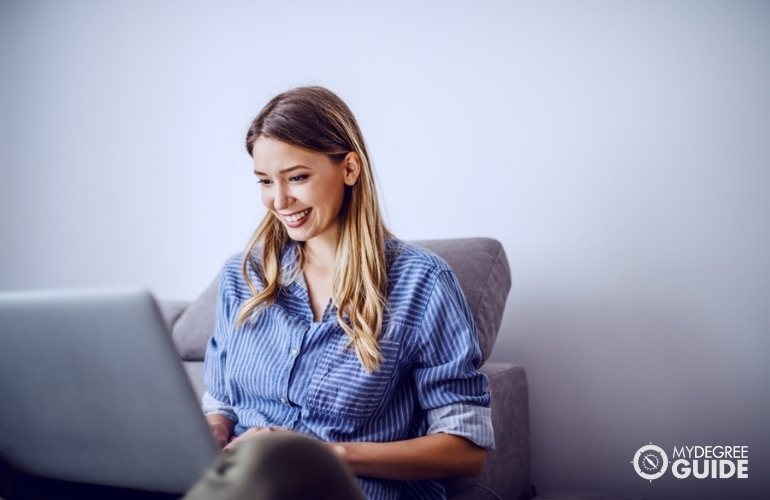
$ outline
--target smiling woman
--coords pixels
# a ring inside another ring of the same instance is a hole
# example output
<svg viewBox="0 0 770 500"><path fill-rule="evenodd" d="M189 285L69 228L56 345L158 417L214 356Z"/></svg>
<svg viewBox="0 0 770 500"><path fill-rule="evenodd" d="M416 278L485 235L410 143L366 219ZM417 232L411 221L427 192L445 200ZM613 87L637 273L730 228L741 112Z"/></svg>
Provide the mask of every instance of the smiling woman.
<svg viewBox="0 0 770 500"><path fill-rule="evenodd" d="M275 96L252 122L246 140L267 212L242 256L229 261L221 275L215 332L206 349L204 409L216 439L227 453L238 449L251 472L246 477L262 477L264 464L271 463L270 476L287 485L312 484L317 491L355 491L371 499L446 498L446 493L438 479L479 474L493 440L486 377L477 370L481 357L475 324L459 285L449 266L435 255L394 238L383 223L364 140L353 114L340 98L325 88L303 87ZM291 457L309 446L321 447L326 453L314 454L328 467L329 458L348 474L325 474L321 480L338 483L319 486L312 462L297 467ZM288 466L276 472L274 459L258 459L268 444ZM214 498L204 481L188 498Z"/></svg>
<svg viewBox="0 0 770 500"><path fill-rule="evenodd" d="M260 137L255 141L252 151L256 174L262 187L262 200L267 209L284 222L291 240L304 242L306 248L319 245L334 246L338 238L337 219L343 204L346 188L355 185L360 171L358 155L352 151L341 162L336 163L327 155L303 149L270 137Z"/></svg>

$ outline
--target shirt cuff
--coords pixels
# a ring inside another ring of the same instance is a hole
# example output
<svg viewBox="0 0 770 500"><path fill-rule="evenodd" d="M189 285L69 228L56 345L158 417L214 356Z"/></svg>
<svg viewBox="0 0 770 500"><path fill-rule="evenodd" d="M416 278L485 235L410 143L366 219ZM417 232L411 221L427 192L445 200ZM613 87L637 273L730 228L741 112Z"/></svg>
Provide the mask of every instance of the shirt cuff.
<svg viewBox="0 0 770 500"><path fill-rule="evenodd" d="M202 398L202 410L204 415L217 414L224 416L234 422L238 422L234 409L228 404L218 400L210 395L208 391L205 391Z"/></svg>
<svg viewBox="0 0 770 500"><path fill-rule="evenodd" d="M484 449L494 449L494 435L491 418L491 408L465 403L455 403L427 411L428 427L427 434L443 433L463 437Z"/></svg>

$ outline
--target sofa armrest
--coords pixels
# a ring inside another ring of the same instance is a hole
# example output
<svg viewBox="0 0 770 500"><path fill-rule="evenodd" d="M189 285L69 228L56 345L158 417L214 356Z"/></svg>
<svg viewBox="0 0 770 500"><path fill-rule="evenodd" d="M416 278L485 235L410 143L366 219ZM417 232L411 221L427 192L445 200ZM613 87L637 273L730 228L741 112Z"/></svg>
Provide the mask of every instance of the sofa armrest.
<svg viewBox="0 0 770 500"><path fill-rule="evenodd" d="M498 498L508 500L527 500L531 498L529 425L528 394L528 386L525 368L517 365L506 363L486 363L481 369L489 378L489 388L492 398L491 406L495 440L495 449L489 451L485 468L478 477L447 480L446 487L452 500L474 500Z"/></svg>
<svg viewBox="0 0 770 500"><path fill-rule="evenodd" d="M189 301L179 301L159 300L157 303L159 310L169 332L173 330L174 325L190 303Z"/></svg>
<svg viewBox="0 0 770 500"><path fill-rule="evenodd" d="M183 361L183 365L192 386L193 390L199 401L202 399L202 396L205 391L205 386L203 377L204 361Z"/></svg>
<svg viewBox="0 0 770 500"><path fill-rule="evenodd" d="M207 342L214 329L214 307L215 299L207 296L208 300L196 302L176 301L159 301L158 306L170 333L180 357L185 361L203 361Z"/></svg>

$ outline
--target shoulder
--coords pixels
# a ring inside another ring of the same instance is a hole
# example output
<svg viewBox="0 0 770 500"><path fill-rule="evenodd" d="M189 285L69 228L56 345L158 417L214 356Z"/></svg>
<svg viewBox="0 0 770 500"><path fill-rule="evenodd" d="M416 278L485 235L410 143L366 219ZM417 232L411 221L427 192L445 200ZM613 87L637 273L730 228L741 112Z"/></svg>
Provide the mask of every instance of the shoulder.
<svg viewBox="0 0 770 500"><path fill-rule="evenodd" d="M447 292L446 287L454 288L456 280L452 271L448 264L433 252L409 243L394 239L386 241L386 252L388 256L388 299L396 320L419 323L430 302L441 299Z"/></svg>
<svg viewBox="0 0 770 500"><path fill-rule="evenodd" d="M437 255L426 249L413 244L395 238L387 239L385 247L389 269L388 275L390 279L401 277L405 275L433 275L444 272L451 272L451 269L446 262Z"/></svg>
<svg viewBox="0 0 770 500"><path fill-rule="evenodd" d="M242 270L243 252L241 252L231 256L225 263L220 274L219 291L220 300L227 299L241 301L250 294L249 288L244 279Z"/></svg>
<svg viewBox="0 0 770 500"><path fill-rule="evenodd" d="M220 279L220 288L224 290L236 288L237 289L244 289L243 292L249 295L252 293L246 284L244 277L244 268L253 283L257 285L262 284L259 278L262 265L262 247L257 247L248 253L244 251L233 254L225 263L222 269ZM241 292L236 295L241 295Z"/></svg>
<svg viewBox="0 0 770 500"><path fill-rule="evenodd" d="M242 263L244 252L239 252L230 256L223 266L222 273L223 276L228 276L228 277L241 274Z"/></svg>

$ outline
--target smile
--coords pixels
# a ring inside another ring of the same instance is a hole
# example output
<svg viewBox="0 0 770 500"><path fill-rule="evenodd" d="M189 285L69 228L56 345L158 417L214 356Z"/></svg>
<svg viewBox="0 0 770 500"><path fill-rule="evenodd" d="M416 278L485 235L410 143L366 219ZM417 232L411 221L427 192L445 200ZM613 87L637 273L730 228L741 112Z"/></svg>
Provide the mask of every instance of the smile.
<svg viewBox="0 0 770 500"><path fill-rule="evenodd" d="M300 221L306 217L310 213L311 209L309 208L300 212L290 215L283 216L284 220L288 223L292 224Z"/></svg>

